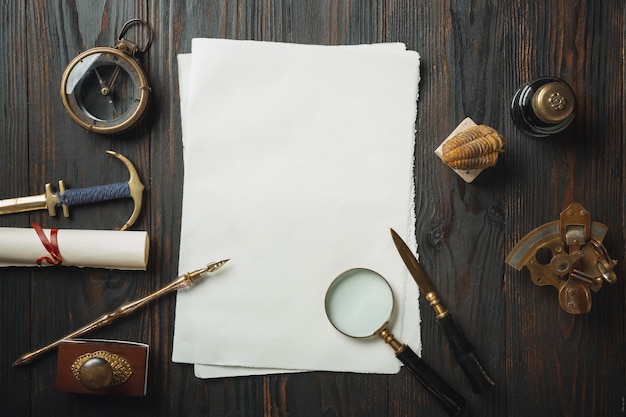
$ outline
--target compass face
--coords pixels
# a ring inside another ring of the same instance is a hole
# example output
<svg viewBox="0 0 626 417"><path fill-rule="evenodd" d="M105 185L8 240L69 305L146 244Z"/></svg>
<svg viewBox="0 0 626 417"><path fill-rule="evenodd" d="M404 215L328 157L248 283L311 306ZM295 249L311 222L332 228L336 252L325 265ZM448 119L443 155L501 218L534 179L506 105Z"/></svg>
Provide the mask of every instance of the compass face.
<svg viewBox="0 0 626 417"><path fill-rule="evenodd" d="M74 121L89 131L106 134L119 133L127 130L139 121L146 111L148 102L150 89L147 83L147 78L138 62L118 49L112 48L93 48L77 56L68 66L63 76L61 88L61 94L64 106Z"/></svg>

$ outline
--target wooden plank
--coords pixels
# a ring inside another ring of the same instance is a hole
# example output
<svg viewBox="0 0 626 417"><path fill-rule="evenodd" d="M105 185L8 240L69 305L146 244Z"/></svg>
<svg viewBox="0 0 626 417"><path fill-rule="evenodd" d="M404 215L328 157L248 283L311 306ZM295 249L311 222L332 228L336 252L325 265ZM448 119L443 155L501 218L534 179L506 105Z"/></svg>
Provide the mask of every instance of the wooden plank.
<svg viewBox="0 0 626 417"><path fill-rule="evenodd" d="M507 242L507 249L534 227L558 218L559 213L570 201L578 201L590 210L595 220L606 222L610 229L606 244L613 256L623 252L623 202L609 198L611 188L623 196L622 169L615 156L623 154L623 110L614 104L623 100L623 76L621 60L612 60L610 51L623 50L623 13L617 4L596 4L580 1L565 5L558 2L545 3L509 2L505 14L511 17L506 36L506 70L509 88L535 77L546 75L560 76L571 84L578 98L577 115L570 130L552 139L533 139L512 128L507 155L512 155L514 180L508 192L508 228L513 239ZM607 285L595 297L590 315L572 316L559 309L554 288L538 288L531 284L527 270L520 273L507 269L505 279L505 294L507 301L507 354L506 358L508 405L508 416L525 416L541 410L542 415L586 416L616 414L622 407L624 378L623 365L623 291ZM623 266L618 266L617 275L623 276Z"/></svg>
<svg viewBox="0 0 626 417"><path fill-rule="evenodd" d="M147 222L152 233L152 262L150 266L151 286L164 285L178 275L178 252L180 233L182 204L183 156L178 79L177 54L191 51L186 30L213 23L204 16L205 7L187 9L184 2L154 2L148 5L150 20L154 25L155 40L148 55L148 66L151 81L154 85L154 98L149 119L151 129L149 155L152 168L150 174L152 186L150 193L150 210ZM174 364L171 359L175 311L175 294L151 306L151 320L145 324L149 328L152 353L148 395L152 399L146 406L150 415L183 415L188 413L189 401L194 398L200 401L192 401L207 415L223 412L219 398L215 391L195 382L193 366ZM160 389L173 395L158 395ZM219 390L222 384L212 384ZM183 16L186 11L191 14Z"/></svg>
<svg viewBox="0 0 626 417"><path fill-rule="evenodd" d="M26 54L28 45L26 25L27 20L23 2L9 2L0 6L3 23L0 28L0 41L4 46L0 52L0 105L2 110L0 118L0 135L2 142L0 154L0 199L28 195L30 171L27 158L29 143L28 139L29 119L27 110L28 102L28 64ZM21 369L12 368L11 365L22 353L30 348L30 325L31 271L23 268L0 268L0 316L0 343L3 347L0 351L0 393L0 414L16 414L11 411L19 410L24 406L28 407L31 394L28 389L32 379L30 373ZM20 227L28 218L27 214L0 217L0 227Z"/></svg>

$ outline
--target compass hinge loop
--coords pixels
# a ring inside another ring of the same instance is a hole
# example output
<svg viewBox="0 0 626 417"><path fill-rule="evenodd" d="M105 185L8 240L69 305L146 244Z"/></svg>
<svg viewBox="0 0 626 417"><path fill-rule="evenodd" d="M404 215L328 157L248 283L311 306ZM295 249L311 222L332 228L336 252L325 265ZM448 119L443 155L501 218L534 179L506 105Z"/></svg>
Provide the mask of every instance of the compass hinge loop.
<svg viewBox="0 0 626 417"><path fill-rule="evenodd" d="M124 24L118 36L118 40L119 42L116 48L121 50L136 58L140 55L144 54L149 48L152 42L152 30L149 24L144 20L135 18L128 21ZM124 38L124 36L129 28L134 25L142 25L146 29L147 33L147 40L144 47L140 48L136 43L131 42Z"/></svg>

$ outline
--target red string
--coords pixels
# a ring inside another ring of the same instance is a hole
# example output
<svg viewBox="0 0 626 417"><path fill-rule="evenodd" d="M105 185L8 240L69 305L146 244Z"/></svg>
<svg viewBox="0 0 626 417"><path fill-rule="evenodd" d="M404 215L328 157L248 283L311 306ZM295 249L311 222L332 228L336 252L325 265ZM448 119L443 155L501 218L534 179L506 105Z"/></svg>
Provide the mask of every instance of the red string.
<svg viewBox="0 0 626 417"><path fill-rule="evenodd" d="M51 258L47 256L43 256L37 259L37 265L41 266L44 261L51 265L58 265L62 264L62 258L58 246L57 236L58 230L57 228L51 229L49 241L39 223L33 223L32 225L41 241L44 247L49 253L51 256Z"/></svg>

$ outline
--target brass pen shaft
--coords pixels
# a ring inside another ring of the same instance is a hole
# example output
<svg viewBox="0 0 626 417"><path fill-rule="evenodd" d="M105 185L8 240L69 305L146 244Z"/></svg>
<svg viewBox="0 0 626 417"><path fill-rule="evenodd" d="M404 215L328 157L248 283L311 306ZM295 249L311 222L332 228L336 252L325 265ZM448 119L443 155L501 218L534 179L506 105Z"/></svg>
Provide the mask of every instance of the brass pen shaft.
<svg viewBox="0 0 626 417"><path fill-rule="evenodd" d="M222 260L222 261L210 263L206 267L181 275L162 288L140 299L129 302L119 307L113 311L105 314L92 322L54 342L35 351L24 354L12 364L16 366L28 364L41 355L57 347L63 340L76 338L85 334L91 331L108 325L118 318L126 316L134 312L145 305L171 292L187 287L199 278L210 272L214 272L221 268L228 260Z"/></svg>

